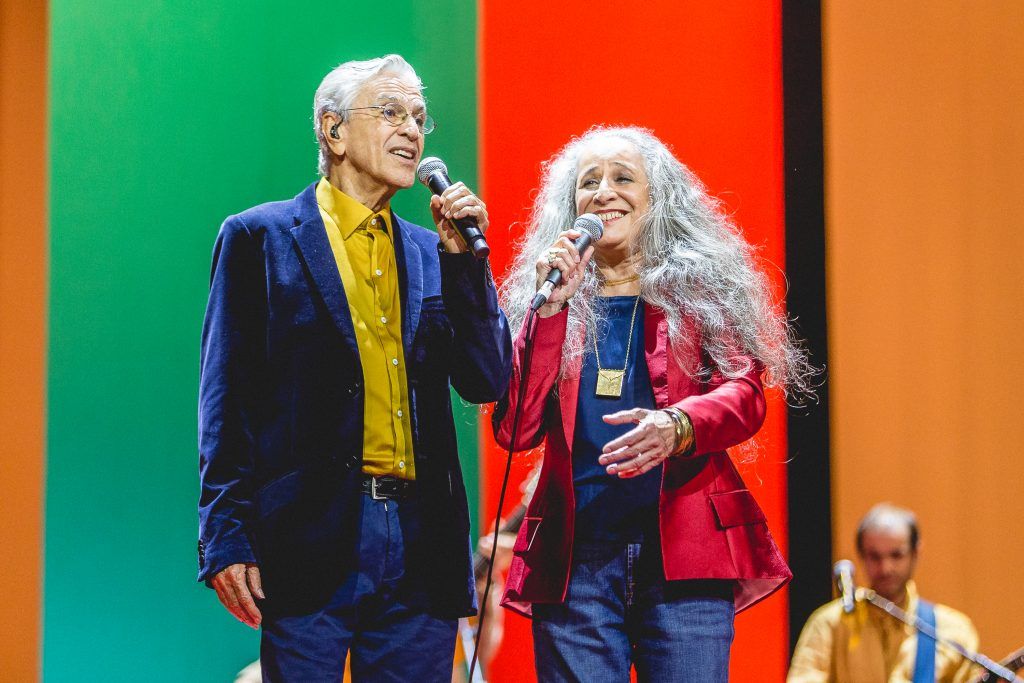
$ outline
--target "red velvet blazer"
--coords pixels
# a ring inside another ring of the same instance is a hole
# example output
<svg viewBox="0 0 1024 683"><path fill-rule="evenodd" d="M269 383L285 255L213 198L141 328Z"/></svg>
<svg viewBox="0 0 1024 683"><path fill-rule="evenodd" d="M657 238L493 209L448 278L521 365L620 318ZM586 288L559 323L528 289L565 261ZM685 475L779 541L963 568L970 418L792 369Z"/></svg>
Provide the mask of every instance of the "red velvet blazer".
<svg viewBox="0 0 1024 683"><path fill-rule="evenodd" d="M696 342L682 353L683 363L670 351L667 320L662 310L648 305L645 317L645 353L656 405L661 408L673 405L683 410L692 422L696 446L690 455L665 461L658 512L666 579L735 579L735 605L738 612L765 598L788 582L792 575L766 525L764 513L746 487L725 450L752 438L763 422L766 408L759 370L733 380L717 376L703 384L694 378L701 357ZM502 605L529 615L531 602L550 603L564 601L569 577L575 510L571 454L580 376L580 360L558 378L568 316L566 312L537 321L532 363L514 450L527 450L545 442L544 460L537 488L517 538ZM495 438L507 449L522 369L526 327L522 327L515 343L513 376L509 389L509 408L495 418ZM694 329L687 337L698 339Z"/></svg>

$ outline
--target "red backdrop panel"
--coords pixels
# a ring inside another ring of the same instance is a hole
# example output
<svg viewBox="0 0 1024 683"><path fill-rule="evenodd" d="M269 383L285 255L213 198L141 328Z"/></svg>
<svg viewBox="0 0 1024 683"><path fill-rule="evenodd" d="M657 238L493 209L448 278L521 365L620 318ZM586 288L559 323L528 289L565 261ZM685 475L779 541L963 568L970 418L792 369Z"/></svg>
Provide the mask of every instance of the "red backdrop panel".
<svg viewBox="0 0 1024 683"><path fill-rule="evenodd" d="M479 62L481 187L494 226L489 233L494 269L500 274L508 263L512 242L520 236L539 177L540 165L571 138L594 124L633 124L651 128L727 205L751 242L758 245L779 294L783 285L784 250L781 49L781 15L779 1L749 0L726 3L652 1L641 3L548 2L525 0L513 3L481 1ZM782 681L788 658L787 599L782 592L738 617L732 669L734 681ZM755 463L741 466L745 479L768 515L775 538L786 548L785 407L779 395L771 396L768 421L758 436ZM506 613L506 640L489 676L494 682L534 680L528 620ZM493 520L503 466L503 453L492 443L489 426L482 426L482 510ZM512 468L516 484L526 475L532 460L520 455ZM519 500L514 486L505 510Z"/></svg>

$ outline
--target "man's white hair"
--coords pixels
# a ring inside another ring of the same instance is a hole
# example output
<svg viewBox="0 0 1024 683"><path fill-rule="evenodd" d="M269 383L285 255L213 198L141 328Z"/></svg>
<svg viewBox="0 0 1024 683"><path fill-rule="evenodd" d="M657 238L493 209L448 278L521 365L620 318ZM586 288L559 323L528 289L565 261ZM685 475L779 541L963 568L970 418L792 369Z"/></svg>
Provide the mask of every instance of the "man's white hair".
<svg viewBox="0 0 1024 683"><path fill-rule="evenodd" d="M313 107L313 127L319 146L318 170L321 176L328 176L333 155L328 145L327 132L322 129L322 116L328 112L337 113L343 122L348 120L348 109L352 107L362 87L369 81L378 75L386 73L411 78L421 91L423 87L421 80L411 65L402 56L395 54L391 54L378 58L361 61L351 61L340 64L324 77L315 93Z"/></svg>

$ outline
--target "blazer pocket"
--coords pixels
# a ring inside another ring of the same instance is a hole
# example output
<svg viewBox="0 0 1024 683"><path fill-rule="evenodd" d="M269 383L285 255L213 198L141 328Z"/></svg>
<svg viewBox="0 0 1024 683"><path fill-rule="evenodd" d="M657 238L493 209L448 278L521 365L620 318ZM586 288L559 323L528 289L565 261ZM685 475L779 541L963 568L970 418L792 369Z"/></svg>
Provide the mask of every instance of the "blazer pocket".
<svg viewBox="0 0 1024 683"><path fill-rule="evenodd" d="M297 498L302 484L302 470L294 470L263 486L256 494L259 519L264 519L272 514L281 507Z"/></svg>
<svg viewBox="0 0 1024 683"><path fill-rule="evenodd" d="M723 493L709 494L710 501L720 528L725 529L733 527L766 522L766 517L751 493L746 488Z"/></svg>
<svg viewBox="0 0 1024 683"><path fill-rule="evenodd" d="M530 517L528 516L523 518L523 523L517 536L516 542L513 547L513 552L524 552L529 551L533 544L542 521L542 517Z"/></svg>

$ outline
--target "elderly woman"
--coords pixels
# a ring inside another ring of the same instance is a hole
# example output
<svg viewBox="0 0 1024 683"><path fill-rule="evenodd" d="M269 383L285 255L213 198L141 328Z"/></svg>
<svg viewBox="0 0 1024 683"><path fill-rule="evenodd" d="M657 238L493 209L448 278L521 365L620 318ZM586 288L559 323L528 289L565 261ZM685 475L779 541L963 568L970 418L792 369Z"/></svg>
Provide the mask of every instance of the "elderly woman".
<svg viewBox="0 0 1024 683"><path fill-rule="evenodd" d="M725 452L755 435L766 415L762 379L795 392L806 391L812 370L783 313L772 303L766 278L754 267L751 248L698 180L658 139L643 129L599 127L572 141L548 163L528 231L500 295L514 329L519 327L512 386L494 416L496 439L509 446L515 410L521 411L515 451L546 444L542 475L515 545L503 604L533 616L536 668L540 680L627 680L633 664L641 681L726 681L735 612L749 607L784 585L792 576L766 526L765 517ZM562 271L562 281L534 320L535 343L522 405L516 406L525 347L527 305L553 267ZM582 255L572 244L579 233L565 229L582 213L595 213L603 222L603 236Z"/></svg>

